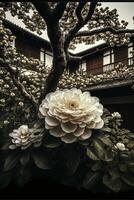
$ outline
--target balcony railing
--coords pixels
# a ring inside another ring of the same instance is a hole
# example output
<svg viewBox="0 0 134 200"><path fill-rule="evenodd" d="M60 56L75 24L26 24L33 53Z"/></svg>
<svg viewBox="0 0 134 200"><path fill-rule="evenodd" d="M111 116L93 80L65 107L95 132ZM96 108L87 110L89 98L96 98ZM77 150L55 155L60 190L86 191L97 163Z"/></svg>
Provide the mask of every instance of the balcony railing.
<svg viewBox="0 0 134 200"><path fill-rule="evenodd" d="M109 71L114 70L119 63L123 63L121 64L126 65L129 67L133 65L134 65L134 57L131 57L131 58L119 60L118 62L114 62L106 65L102 65L97 67L96 66L92 66L92 69L88 69L87 67L87 73L94 74L92 75L102 74ZM81 73L85 73L81 70L80 69Z"/></svg>

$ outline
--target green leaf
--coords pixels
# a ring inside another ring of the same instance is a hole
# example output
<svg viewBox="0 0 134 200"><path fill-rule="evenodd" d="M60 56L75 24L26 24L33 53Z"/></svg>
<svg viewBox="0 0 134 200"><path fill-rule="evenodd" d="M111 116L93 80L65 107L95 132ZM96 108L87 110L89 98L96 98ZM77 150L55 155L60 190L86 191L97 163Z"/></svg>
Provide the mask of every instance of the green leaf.
<svg viewBox="0 0 134 200"><path fill-rule="evenodd" d="M94 144L94 149L96 154L99 159L106 161L112 161L113 157L112 156L112 152L108 150L109 149L105 147L101 141L96 138L96 140L95 138L93 142Z"/></svg>
<svg viewBox="0 0 134 200"><path fill-rule="evenodd" d="M121 189L122 184L121 183L120 179L114 176L114 177L111 176L106 173L105 175L104 173L103 180L103 184L113 191L115 192L119 192Z"/></svg>
<svg viewBox="0 0 134 200"><path fill-rule="evenodd" d="M1 150L9 150L9 147L11 143L11 141L7 141L1 148Z"/></svg>
<svg viewBox="0 0 134 200"><path fill-rule="evenodd" d="M93 150L90 149L92 148L87 148L87 155L90 159L95 160L99 160L99 158L98 158Z"/></svg>
<svg viewBox="0 0 134 200"><path fill-rule="evenodd" d="M64 149L63 155L64 153L63 157L65 165L71 174L74 174L76 171L79 165L80 161L80 152L77 148L77 146L73 145L67 145Z"/></svg>
<svg viewBox="0 0 134 200"><path fill-rule="evenodd" d="M127 173L126 174L122 174L121 177L121 178L127 185L132 186L134 187L134 175Z"/></svg>
<svg viewBox="0 0 134 200"><path fill-rule="evenodd" d="M18 162L20 155L18 152L11 152L10 155L9 154L5 160L4 167L4 171L8 171L15 167Z"/></svg>
<svg viewBox="0 0 134 200"><path fill-rule="evenodd" d="M91 171L87 173L85 178L83 182L83 187L87 189L90 189L91 188L100 180L101 176L99 172L91 172Z"/></svg>
<svg viewBox="0 0 134 200"><path fill-rule="evenodd" d="M100 130L104 131L109 132L111 133L112 129L108 127L104 127Z"/></svg>
<svg viewBox="0 0 134 200"><path fill-rule="evenodd" d="M15 181L19 187L21 187L28 182L31 177L31 173L29 169L25 167L23 167L19 168L16 172L15 177Z"/></svg>
<svg viewBox="0 0 134 200"><path fill-rule="evenodd" d="M120 160L125 161L129 161L129 157L127 153L122 153L121 151L120 156Z"/></svg>
<svg viewBox="0 0 134 200"><path fill-rule="evenodd" d="M58 138L56 138L52 136L46 134L46 136L44 136L44 146L47 148L55 148L61 145L62 143L60 139Z"/></svg>
<svg viewBox="0 0 134 200"><path fill-rule="evenodd" d="M127 167L130 172L134 173L134 162L132 163L128 163Z"/></svg>
<svg viewBox="0 0 134 200"><path fill-rule="evenodd" d="M129 132L128 136L133 139L134 139L134 133Z"/></svg>
<svg viewBox="0 0 134 200"><path fill-rule="evenodd" d="M127 166L124 164L119 164L119 168L121 172L126 172L127 170Z"/></svg>
<svg viewBox="0 0 134 200"><path fill-rule="evenodd" d="M108 135L102 135L99 137L96 138L101 141L103 144L103 145L110 146L111 148L112 143Z"/></svg>
<svg viewBox="0 0 134 200"><path fill-rule="evenodd" d="M20 159L20 163L24 166L27 165L28 161L29 163L30 155L28 150L25 150L21 155Z"/></svg>
<svg viewBox="0 0 134 200"><path fill-rule="evenodd" d="M113 179L118 179L120 177L120 173L118 169L118 168L113 167L111 168L110 168L108 172L109 172L109 173Z"/></svg>
<svg viewBox="0 0 134 200"><path fill-rule="evenodd" d="M49 159L47 154L39 151L35 151L35 153L34 151L32 155L35 165L39 168L45 170L52 168L50 166Z"/></svg>
<svg viewBox="0 0 134 200"><path fill-rule="evenodd" d="M0 174L0 188L6 188L4 187L8 186L9 182L10 184L11 177L11 173L7 172L4 172Z"/></svg>
<svg viewBox="0 0 134 200"><path fill-rule="evenodd" d="M98 161L91 167L92 171L98 171L102 169L102 163L99 161Z"/></svg>

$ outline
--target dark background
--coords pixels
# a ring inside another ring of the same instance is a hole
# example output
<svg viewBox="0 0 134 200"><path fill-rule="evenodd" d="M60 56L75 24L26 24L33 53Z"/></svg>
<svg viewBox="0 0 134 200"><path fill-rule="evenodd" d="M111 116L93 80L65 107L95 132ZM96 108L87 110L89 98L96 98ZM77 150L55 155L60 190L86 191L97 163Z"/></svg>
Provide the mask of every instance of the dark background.
<svg viewBox="0 0 134 200"><path fill-rule="evenodd" d="M75 188L59 184L53 181L51 181L47 179L43 180L37 179L35 180L30 182L23 187L21 188L17 187L15 184L11 183L7 188L0 190L0 199L134 199L134 194L133 192L117 193L112 193L108 194L102 193L93 193L83 189L84 190L78 190Z"/></svg>

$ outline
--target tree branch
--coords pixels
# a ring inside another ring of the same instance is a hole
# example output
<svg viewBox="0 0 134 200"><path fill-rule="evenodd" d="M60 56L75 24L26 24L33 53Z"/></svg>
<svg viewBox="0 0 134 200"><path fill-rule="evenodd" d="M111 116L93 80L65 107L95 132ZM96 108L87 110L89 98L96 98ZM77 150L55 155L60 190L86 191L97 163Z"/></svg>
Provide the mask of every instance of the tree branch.
<svg viewBox="0 0 134 200"><path fill-rule="evenodd" d="M89 11L84 21L84 25L90 20L91 20L93 14L97 4L97 1L93 2L91 2Z"/></svg>
<svg viewBox="0 0 134 200"><path fill-rule="evenodd" d="M72 40L74 35L78 32L83 25L83 19L81 13L81 12L83 8L86 3L84 0L83 2L79 2L79 3L75 11L75 13L77 17L78 21L75 26L71 29L65 37L65 39L64 46L66 52L67 50L69 45L71 40Z"/></svg>
<svg viewBox="0 0 134 200"><path fill-rule="evenodd" d="M34 1L32 2L36 9L39 13L40 15L45 21L47 24L50 20L52 15L52 11L47 1L43 1L39 2Z"/></svg>
<svg viewBox="0 0 134 200"><path fill-rule="evenodd" d="M10 65L8 62L8 64L4 61L5 60L1 58L0 61L1 67L4 67L9 73L15 86L17 87L18 91L20 91L21 95L28 101L31 103L32 103L32 104L34 108L36 112L37 110L37 103L35 99L32 94L29 94L26 90L23 84L18 80L16 72Z"/></svg>
<svg viewBox="0 0 134 200"><path fill-rule="evenodd" d="M59 21L59 20L62 16L66 7L66 6L68 2L69 1L60 1L57 5L53 11L54 19L58 21Z"/></svg>
<svg viewBox="0 0 134 200"><path fill-rule="evenodd" d="M79 64L82 58L82 57L77 56L73 56L69 54L68 57L67 64L67 68L71 74L72 73L74 72L79 68Z"/></svg>
<svg viewBox="0 0 134 200"><path fill-rule="evenodd" d="M74 28L71 29L68 33L65 38L65 50L66 52L68 48L71 41L79 30L90 20L94 12L95 8L97 4L96 0L95 2L91 2L90 5L90 7L87 15L84 20L82 16L81 17L81 12L83 8L87 2L88 1L82 1L84 2L79 2L79 4L77 8L76 9L76 15L78 19L78 23L76 24Z"/></svg>
<svg viewBox="0 0 134 200"><path fill-rule="evenodd" d="M91 36L95 34L104 33L107 31L108 31L114 34L127 33L134 33L134 29L119 29L117 30L111 27L105 27L103 28L97 29L89 31L81 31L76 34L75 37L87 36Z"/></svg>

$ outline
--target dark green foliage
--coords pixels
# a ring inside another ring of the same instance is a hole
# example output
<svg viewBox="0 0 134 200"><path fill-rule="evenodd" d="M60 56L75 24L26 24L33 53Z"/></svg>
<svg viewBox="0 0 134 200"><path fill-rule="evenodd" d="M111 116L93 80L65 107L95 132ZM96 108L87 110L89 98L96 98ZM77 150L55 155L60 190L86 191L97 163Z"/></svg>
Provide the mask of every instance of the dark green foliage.
<svg viewBox="0 0 134 200"><path fill-rule="evenodd" d="M10 184L11 176L11 172L1 172L0 175L0 188L6 188L4 187L8 186L9 182Z"/></svg>
<svg viewBox="0 0 134 200"><path fill-rule="evenodd" d="M16 171L14 178L16 184L20 187L21 187L29 181L31 177L31 172L29 168L30 167L19 167Z"/></svg>
<svg viewBox="0 0 134 200"><path fill-rule="evenodd" d="M49 148L55 148L60 146L62 142L61 141L59 138L56 138L48 134L45 134L43 143L44 145L44 147Z"/></svg>
<svg viewBox="0 0 134 200"><path fill-rule="evenodd" d="M118 174L114 174L113 172L113 175L111 175L107 173L105 175L104 173L103 179L103 183L109 188L115 192L119 192L121 188L121 182L119 178Z"/></svg>
<svg viewBox="0 0 134 200"><path fill-rule="evenodd" d="M112 161L113 157L111 150L112 145L111 141L108 137L108 135L101 134L103 135L99 135L93 138L92 141L93 139L91 146L87 148L87 154L89 157L90 158L94 160Z"/></svg>
<svg viewBox="0 0 134 200"><path fill-rule="evenodd" d="M133 147L134 143L133 138L133 133L125 129L121 129L117 126L111 125L112 127L106 126L101 130L93 131L92 137L90 139L83 141L79 141L72 144L68 144L62 143L60 139L52 136L46 131L43 139L42 146L35 148L32 146L26 150L22 150L19 148L15 150L9 150L9 146L10 142L11 142L7 136L7 131L2 133L1 135L3 139L1 143L1 148L2 152L1 156L0 179L0 187L3 188L7 186L11 180L21 187L34 177L40 177L45 179L45 177L53 179L58 182L78 188L84 188L95 192L100 191L106 192L107 191L115 191L113 192L125 191L134 187L134 154ZM124 143L127 150L121 151L115 148L116 142L120 142Z"/></svg>
<svg viewBox="0 0 134 200"><path fill-rule="evenodd" d="M93 189L91 188L96 187L96 184L97 186L99 179L100 181L101 175L101 173L97 171L95 172L89 171L86 175L84 180L83 183L83 187L89 190L89 189Z"/></svg>
<svg viewBox="0 0 134 200"><path fill-rule="evenodd" d="M32 154L32 157L34 162L37 167L41 169L46 170L51 168L49 154L47 152L43 151L43 152L39 150L35 150Z"/></svg>
<svg viewBox="0 0 134 200"><path fill-rule="evenodd" d="M6 158L4 163L3 170L5 171L9 171L13 169L15 167L19 160L20 156L19 152L17 151L12 151L14 152L10 152Z"/></svg>

